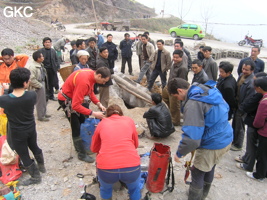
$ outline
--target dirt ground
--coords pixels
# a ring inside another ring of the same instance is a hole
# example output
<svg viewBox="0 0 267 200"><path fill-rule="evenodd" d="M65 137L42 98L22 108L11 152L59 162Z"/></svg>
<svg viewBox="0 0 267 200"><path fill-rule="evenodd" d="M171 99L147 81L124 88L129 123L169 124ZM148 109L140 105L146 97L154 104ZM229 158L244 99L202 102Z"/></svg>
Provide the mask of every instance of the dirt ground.
<svg viewBox="0 0 267 200"><path fill-rule="evenodd" d="M21 192L24 200L42 200L46 199L53 200L57 200L61 199L68 200L76 200L80 198L83 189L79 187L79 180L76 176L77 172L85 175L83 180L85 184L90 184L95 174L95 164L89 164L78 160L77 156L72 144L71 135L71 130L68 122L64 115L62 110L57 111L58 103L53 101L48 101L48 114L52 115L50 122L42 122L36 121L38 134L38 144L43 150L47 171L47 173L42 175L43 180L41 184L25 187L20 187ZM242 152L235 152L231 151L226 154L220 164L216 167L214 180L207 200L254 200L252 199L262 200L267 199L267 179L262 183L249 179L245 174L245 172L235 167L234 157L244 154L244 148ZM156 200L186 200L189 186L184 184L183 179L185 171L183 165L185 161L190 159L190 154L182 159L182 163L174 163L175 182L176 181L174 192L170 193L166 192L164 195L160 194L152 194L151 199ZM145 137L138 140L140 144L138 150L139 154L149 152L154 142L160 142L171 146L172 156L176 153L177 146L181 138L181 127L177 125L175 133L165 139L151 140ZM146 127L145 121L142 117L143 113L149 108L136 108L128 110L124 105L122 101L112 97L111 102L119 103L123 108L124 114L131 117L135 120L136 124L140 124ZM204 40L202 41L215 48L234 49L238 49L249 52L251 47L240 47L235 44L229 44L216 41ZM76 30L67 26L67 36L71 39L76 39L83 36L91 30ZM126 189L113 193L113 200L127 200L128 198ZM100 200L98 185L93 185L88 188L88 192L93 194ZM139 68L136 55L133 55L134 76L138 76ZM151 33L151 37L155 40L162 38L165 39L172 39L167 35ZM122 38L124 33L112 32L114 36L114 40L117 45ZM236 68L240 59L229 58L225 59L235 64L234 75L236 77ZM183 39L185 46L193 47L195 40ZM263 48L260 56L267 56L267 50ZM119 60L116 65L120 70L121 61ZM173 47L165 47L172 53ZM28 177L28 173L24 173L22 178ZM143 197L147 190L144 188L142 192ZM191 81L192 75L191 71L189 80ZM223 60L217 60L218 63ZM104 35L108 34L105 31Z"/></svg>

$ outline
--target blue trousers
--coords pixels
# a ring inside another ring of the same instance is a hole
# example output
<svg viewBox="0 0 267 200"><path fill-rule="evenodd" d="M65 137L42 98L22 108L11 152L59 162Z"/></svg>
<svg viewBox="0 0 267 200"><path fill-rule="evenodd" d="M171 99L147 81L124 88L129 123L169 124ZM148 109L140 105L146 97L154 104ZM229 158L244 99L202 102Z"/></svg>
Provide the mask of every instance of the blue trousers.
<svg viewBox="0 0 267 200"><path fill-rule="evenodd" d="M113 184L119 181L120 181L126 184L128 189L128 193L130 197L131 200L140 200L141 198L141 193L139 183L140 185L140 176L141 170L140 166L125 168L107 170L101 169L97 169L98 178L100 183L100 194L101 198L106 199L108 199L112 197L112 188Z"/></svg>

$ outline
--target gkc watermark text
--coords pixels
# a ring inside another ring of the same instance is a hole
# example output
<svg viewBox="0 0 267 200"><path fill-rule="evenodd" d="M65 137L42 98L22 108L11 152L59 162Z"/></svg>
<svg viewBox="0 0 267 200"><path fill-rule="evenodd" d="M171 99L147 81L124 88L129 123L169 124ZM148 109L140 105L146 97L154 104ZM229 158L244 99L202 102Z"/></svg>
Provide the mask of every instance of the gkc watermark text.
<svg viewBox="0 0 267 200"><path fill-rule="evenodd" d="M32 10L33 12L33 8L30 6L24 6L26 7L22 6L18 7L14 6L15 7L7 6L6 6L3 11L4 16L8 18L17 17L24 17L28 18L32 16L33 15Z"/></svg>

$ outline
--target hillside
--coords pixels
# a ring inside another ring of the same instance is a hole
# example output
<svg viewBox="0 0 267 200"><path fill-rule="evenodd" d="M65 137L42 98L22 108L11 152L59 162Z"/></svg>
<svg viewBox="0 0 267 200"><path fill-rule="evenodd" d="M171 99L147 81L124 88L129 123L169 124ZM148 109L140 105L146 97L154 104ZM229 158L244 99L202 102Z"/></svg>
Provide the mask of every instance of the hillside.
<svg viewBox="0 0 267 200"><path fill-rule="evenodd" d="M94 12L92 2L94 2L95 11L96 11L97 20L101 20L109 21L125 19L141 18L145 15L156 16L154 9L149 8L139 3L134 0L81 0L77 1L69 0L13 0L11 1L1 1L0 6L2 7L6 5L13 6L29 6L33 7L34 13L34 17L41 20L48 22L52 20L58 19L64 23L77 23L90 22L95 21Z"/></svg>

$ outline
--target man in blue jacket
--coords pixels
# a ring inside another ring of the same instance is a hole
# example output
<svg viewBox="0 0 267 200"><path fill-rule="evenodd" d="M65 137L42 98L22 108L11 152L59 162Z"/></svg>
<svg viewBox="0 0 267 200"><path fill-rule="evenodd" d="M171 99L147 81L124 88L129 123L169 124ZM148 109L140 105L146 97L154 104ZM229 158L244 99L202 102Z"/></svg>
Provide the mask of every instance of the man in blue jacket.
<svg viewBox="0 0 267 200"><path fill-rule="evenodd" d="M201 200L206 198L209 192L214 176L215 167L221 159L224 154L229 151L233 137L233 131L228 121L228 116L229 106L224 100L221 94L215 86L216 82L214 81L208 81L205 85L197 83L193 84L189 89L189 83L183 79L179 78L174 78L168 82L168 90L171 95L176 96L178 100L184 101L183 109L184 119L184 123L182 127L183 134L174 159L176 162L180 162L180 158L195 150L196 150L194 164L191 170L192 177L192 181L190 185L188 200Z"/></svg>

